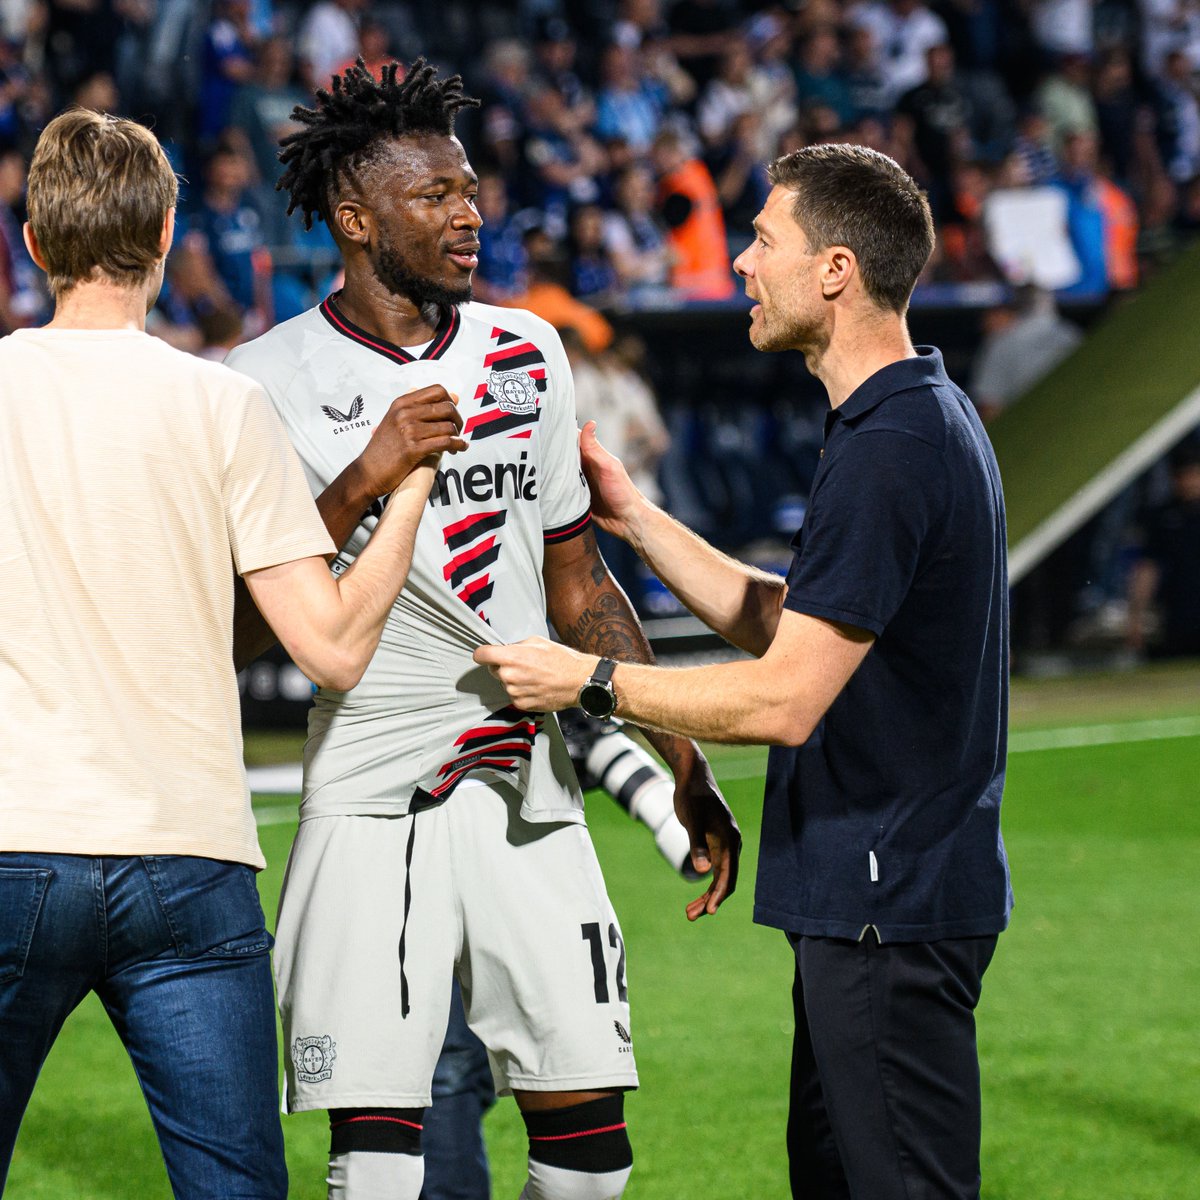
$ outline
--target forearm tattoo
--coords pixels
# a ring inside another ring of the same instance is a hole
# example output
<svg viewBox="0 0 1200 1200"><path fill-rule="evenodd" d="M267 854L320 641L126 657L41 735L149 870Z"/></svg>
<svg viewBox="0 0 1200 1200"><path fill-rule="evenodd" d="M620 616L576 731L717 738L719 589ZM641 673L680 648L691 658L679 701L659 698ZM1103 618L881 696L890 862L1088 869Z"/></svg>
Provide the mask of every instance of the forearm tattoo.
<svg viewBox="0 0 1200 1200"><path fill-rule="evenodd" d="M628 604L618 593L612 590L605 590L594 596L591 601L562 632L567 644L580 651L628 662L653 663L653 656L646 638Z"/></svg>

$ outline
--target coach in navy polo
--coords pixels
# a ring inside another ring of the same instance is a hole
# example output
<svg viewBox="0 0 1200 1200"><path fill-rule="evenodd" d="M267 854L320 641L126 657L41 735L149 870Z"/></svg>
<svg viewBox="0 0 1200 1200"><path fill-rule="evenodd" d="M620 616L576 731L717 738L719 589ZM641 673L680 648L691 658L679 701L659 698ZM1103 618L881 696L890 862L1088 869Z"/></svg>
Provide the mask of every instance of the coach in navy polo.
<svg viewBox="0 0 1200 1200"><path fill-rule="evenodd" d="M749 661L675 671L621 663L610 676L619 715L715 741L771 743L754 918L784 930L795 953L794 1038L788 1142L793 1196L813 1200L978 1200L980 1095L974 1016L985 972L1012 905L999 818L1005 766L1008 684L1006 537L1002 491L993 453L969 400L947 377L938 351L913 348L904 320L910 295L934 243L928 204L909 176L889 158L862 147L829 145L806 148L771 164L772 192L755 222L756 240L734 263L752 300L750 341L762 351L798 350L830 395L825 448L786 582L728 559L645 500L587 427L580 440L598 524L628 541L698 617L753 656ZM523 709L551 709L571 704L598 661L540 640L478 651ZM716 879L687 915L710 914L733 881Z"/></svg>

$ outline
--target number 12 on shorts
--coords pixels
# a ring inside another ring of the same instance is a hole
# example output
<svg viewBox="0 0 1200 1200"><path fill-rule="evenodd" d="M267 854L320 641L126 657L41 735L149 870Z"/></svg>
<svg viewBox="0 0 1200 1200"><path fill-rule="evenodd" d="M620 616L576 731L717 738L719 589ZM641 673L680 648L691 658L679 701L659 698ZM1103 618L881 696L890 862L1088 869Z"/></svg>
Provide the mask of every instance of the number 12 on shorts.
<svg viewBox="0 0 1200 1200"><path fill-rule="evenodd" d="M590 943L590 948L594 979L594 993L597 1004L607 1004L610 998L607 976L607 965L600 924L595 922L581 924L582 939ZM615 975L618 1000L623 1003L627 1001L627 991L625 973L626 956L624 942L615 924L610 924L608 928L608 939L610 946L620 951Z"/></svg>

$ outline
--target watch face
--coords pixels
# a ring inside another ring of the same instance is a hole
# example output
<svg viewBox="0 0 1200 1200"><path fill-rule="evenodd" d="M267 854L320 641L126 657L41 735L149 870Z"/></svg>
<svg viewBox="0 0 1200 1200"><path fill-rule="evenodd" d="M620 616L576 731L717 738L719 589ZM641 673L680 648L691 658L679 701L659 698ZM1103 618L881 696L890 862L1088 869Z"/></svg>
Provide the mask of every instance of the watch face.
<svg viewBox="0 0 1200 1200"><path fill-rule="evenodd" d="M580 691L578 700L579 706L589 716L601 718L611 716L616 707L616 696L612 689L603 685L589 682L584 685Z"/></svg>

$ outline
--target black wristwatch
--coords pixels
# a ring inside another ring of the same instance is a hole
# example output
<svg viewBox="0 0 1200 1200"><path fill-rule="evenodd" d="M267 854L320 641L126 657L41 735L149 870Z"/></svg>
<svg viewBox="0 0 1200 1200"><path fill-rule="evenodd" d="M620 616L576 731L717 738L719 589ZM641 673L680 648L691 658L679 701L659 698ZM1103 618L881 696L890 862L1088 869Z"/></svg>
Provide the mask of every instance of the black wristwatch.
<svg viewBox="0 0 1200 1200"><path fill-rule="evenodd" d="M615 711L618 701L611 679L617 663L609 658L601 658L593 674L585 681L578 694L577 703L584 713L591 717L601 719L611 717Z"/></svg>

